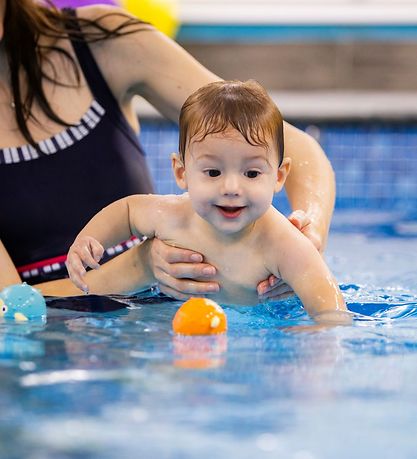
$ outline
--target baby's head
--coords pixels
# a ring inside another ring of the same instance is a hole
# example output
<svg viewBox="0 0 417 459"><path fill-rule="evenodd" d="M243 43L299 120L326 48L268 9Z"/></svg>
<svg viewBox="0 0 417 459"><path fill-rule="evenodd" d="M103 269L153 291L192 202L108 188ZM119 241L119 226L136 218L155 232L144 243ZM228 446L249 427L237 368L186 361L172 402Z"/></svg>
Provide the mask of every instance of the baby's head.
<svg viewBox="0 0 417 459"><path fill-rule="evenodd" d="M278 166L283 162L284 152L283 123L282 117L277 107L265 90L256 80L249 80L244 82L233 80L231 81L220 81L208 84L195 91L185 102L181 110L179 122L180 131L179 148L179 154L182 161L184 161L186 151L192 142L201 142L209 135L223 133L228 130L234 129L239 132L250 145L261 146L268 149L272 146L278 156Z"/></svg>
<svg viewBox="0 0 417 459"><path fill-rule="evenodd" d="M274 193L281 190L289 170L290 160L283 157L283 122L279 111L262 86L252 80L246 82L228 81L211 83L199 89L186 100L180 113L180 137L179 154L173 154L172 159L174 175L179 188L188 190L192 207L197 214L221 232L234 235L247 228L270 209Z"/></svg>

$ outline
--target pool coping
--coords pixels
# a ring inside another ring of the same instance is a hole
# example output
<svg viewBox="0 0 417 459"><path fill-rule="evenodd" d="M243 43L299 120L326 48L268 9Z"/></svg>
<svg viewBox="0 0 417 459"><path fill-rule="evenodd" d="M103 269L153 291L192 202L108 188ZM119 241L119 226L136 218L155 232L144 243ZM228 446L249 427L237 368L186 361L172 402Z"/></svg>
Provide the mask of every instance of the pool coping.
<svg viewBox="0 0 417 459"><path fill-rule="evenodd" d="M417 120L417 91L365 91L339 90L337 91L274 91L269 93L277 104L286 119L339 120L351 119L356 120L382 119L395 120ZM158 111L142 98L137 98L134 103L135 109L139 117L148 118L160 118L161 116Z"/></svg>

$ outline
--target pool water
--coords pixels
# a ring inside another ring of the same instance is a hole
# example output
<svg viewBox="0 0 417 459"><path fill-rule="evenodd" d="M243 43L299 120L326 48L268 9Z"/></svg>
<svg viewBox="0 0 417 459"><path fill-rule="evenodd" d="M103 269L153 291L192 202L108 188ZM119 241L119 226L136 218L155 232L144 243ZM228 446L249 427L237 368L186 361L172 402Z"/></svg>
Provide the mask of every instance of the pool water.
<svg viewBox="0 0 417 459"><path fill-rule="evenodd" d="M49 307L47 324L0 325L0 458L156 458L160 459L203 458L283 458L288 459L415 458L417 426L417 274L415 260L417 241L416 222L391 212L340 211L336 214L327 252L327 260L340 283L349 307L356 315L353 325L312 333L287 331L286 327L311 323L296 300L248 308L226 307L230 330L225 336L178 338L171 333L171 321L179 303L146 297L124 299L120 309L107 312L76 311Z"/></svg>

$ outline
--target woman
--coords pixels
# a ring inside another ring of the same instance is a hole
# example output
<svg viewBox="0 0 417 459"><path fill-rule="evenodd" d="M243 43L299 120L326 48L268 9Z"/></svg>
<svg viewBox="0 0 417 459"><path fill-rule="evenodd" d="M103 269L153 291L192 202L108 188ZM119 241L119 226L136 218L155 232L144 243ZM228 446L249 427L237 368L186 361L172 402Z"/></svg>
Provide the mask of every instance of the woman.
<svg viewBox="0 0 417 459"><path fill-rule="evenodd" d="M138 123L131 102L135 93L143 96L163 114L176 121L182 104L189 94L199 87L218 78L202 66L174 42L147 24L139 22L122 10L113 7L93 6L78 9L76 13L43 7L31 0L0 0L0 181L3 191L0 203L0 238L4 245L0 253L0 264L9 267L0 274L0 287L16 277L16 267L22 279L37 285L46 294L77 294L65 278L65 255L74 237L94 213L110 202L129 194L151 192L152 188L143 153L137 141ZM286 155L292 158L293 169L287 182L287 191L293 209L299 209L290 218L320 250L324 247L334 203L334 182L332 169L318 144L304 133L286 123L285 127ZM214 268L204 263L201 255L167 246L158 240L127 252L126 256L151 256L153 271L163 292L179 298L192 294L205 294L219 287L209 279L215 273ZM271 279L259 285L259 292L274 296L286 289L285 285L275 288ZM118 262L113 262L95 274L113 282L116 278L112 274Z"/></svg>

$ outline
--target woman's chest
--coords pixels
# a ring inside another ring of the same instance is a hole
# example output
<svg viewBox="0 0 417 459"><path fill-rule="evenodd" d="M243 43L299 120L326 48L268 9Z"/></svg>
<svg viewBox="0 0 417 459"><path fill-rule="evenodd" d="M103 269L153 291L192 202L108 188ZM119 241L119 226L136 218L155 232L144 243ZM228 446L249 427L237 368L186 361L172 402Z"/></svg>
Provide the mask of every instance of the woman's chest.
<svg viewBox="0 0 417 459"><path fill-rule="evenodd" d="M70 124L77 124L91 105L92 97L88 89L84 88L69 88L45 89L45 95L55 115L64 122ZM0 118L2 122L0 126L0 148L17 147L28 143L19 129L16 120L16 108L17 102L13 100L13 106L5 102L0 104ZM64 130L66 126L51 120L47 116L39 107L35 100L31 109L33 117L27 121L27 126L36 143L47 139Z"/></svg>

